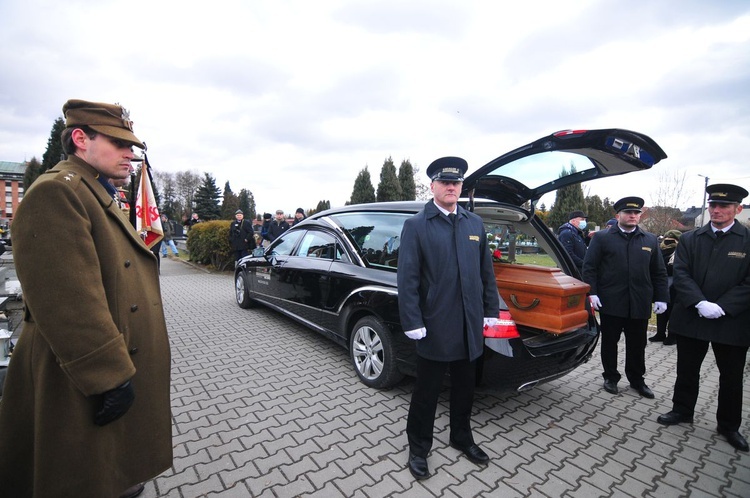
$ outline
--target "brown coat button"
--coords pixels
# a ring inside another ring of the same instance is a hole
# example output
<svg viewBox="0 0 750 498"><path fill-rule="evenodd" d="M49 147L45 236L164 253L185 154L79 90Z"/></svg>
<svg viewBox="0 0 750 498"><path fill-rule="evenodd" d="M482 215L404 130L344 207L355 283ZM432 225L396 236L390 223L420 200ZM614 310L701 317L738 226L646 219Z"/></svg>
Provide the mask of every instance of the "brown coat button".
<svg viewBox="0 0 750 498"><path fill-rule="evenodd" d="M128 268L129 268L131 264L130 260L126 260L124 264L125 267Z"/></svg>
<svg viewBox="0 0 750 498"><path fill-rule="evenodd" d="M136 304L132 305L130 309L132 311L130 312L134 312L138 310L138 305L134 305Z"/></svg>
<svg viewBox="0 0 750 498"><path fill-rule="evenodd" d="M129 352L130 355L134 355L138 352L138 348L136 347L133 348L129 350Z"/></svg>

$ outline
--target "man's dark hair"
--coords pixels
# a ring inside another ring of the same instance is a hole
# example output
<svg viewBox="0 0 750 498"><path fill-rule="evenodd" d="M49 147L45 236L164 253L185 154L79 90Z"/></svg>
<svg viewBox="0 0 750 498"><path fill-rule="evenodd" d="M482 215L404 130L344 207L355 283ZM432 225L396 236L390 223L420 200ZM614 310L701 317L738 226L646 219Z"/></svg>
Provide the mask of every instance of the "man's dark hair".
<svg viewBox="0 0 750 498"><path fill-rule="evenodd" d="M72 137L72 132L77 128L81 129L90 139L94 139L98 134L98 133L85 124L83 126L67 128L64 129L61 134L61 139L63 150L67 155L71 155L75 153L77 148L73 142Z"/></svg>

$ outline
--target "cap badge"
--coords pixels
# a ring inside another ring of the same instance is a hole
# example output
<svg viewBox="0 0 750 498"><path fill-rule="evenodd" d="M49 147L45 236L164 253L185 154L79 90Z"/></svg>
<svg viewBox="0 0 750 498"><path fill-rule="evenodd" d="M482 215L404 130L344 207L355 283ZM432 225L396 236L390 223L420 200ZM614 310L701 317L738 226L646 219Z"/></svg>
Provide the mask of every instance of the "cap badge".
<svg viewBox="0 0 750 498"><path fill-rule="evenodd" d="M132 128L133 123L130 119L130 112L121 105L118 103L114 104L120 106L121 112L121 118L125 127L126 128L132 132L133 130L133 126Z"/></svg>

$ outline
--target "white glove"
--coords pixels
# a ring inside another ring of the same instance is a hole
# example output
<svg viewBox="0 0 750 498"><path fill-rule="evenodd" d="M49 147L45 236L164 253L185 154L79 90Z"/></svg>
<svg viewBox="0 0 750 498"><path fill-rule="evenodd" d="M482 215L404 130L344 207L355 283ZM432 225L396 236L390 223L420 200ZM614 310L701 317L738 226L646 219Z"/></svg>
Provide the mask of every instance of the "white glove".
<svg viewBox="0 0 750 498"><path fill-rule="evenodd" d="M484 317L484 327L486 328L490 328L496 326L499 320L498 318L494 317Z"/></svg>
<svg viewBox="0 0 750 498"><path fill-rule="evenodd" d="M602 306L601 302L597 295L590 295L589 297L591 305L593 309L598 311Z"/></svg>
<svg viewBox="0 0 750 498"><path fill-rule="evenodd" d="M700 316L709 319L716 319L721 317L725 315L724 311L720 306L715 303L709 302L704 300L698 303L696 307Z"/></svg>
<svg viewBox="0 0 750 498"><path fill-rule="evenodd" d="M422 328L406 331L405 330L405 335L409 338L415 340L419 340L425 337L426 335L426 328L424 327L420 327Z"/></svg>
<svg viewBox="0 0 750 498"><path fill-rule="evenodd" d="M667 308L667 303L663 302L655 302L653 306L653 310L656 315L660 314L665 312Z"/></svg>

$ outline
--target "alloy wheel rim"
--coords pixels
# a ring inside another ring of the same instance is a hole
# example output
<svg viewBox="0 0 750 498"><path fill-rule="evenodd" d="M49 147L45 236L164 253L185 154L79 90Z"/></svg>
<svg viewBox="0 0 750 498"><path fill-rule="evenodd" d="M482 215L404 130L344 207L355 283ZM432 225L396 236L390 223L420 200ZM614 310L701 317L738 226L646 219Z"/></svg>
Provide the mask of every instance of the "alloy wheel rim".
<svg viewBox="0 0 750 498"><path fill-rule="evenodd" d="M383 370L383 346L380 337L372 328L366 326L356 330L353 342L353 356L357 369L363 377L369 380L375 380L380 376Z"/></svg>

